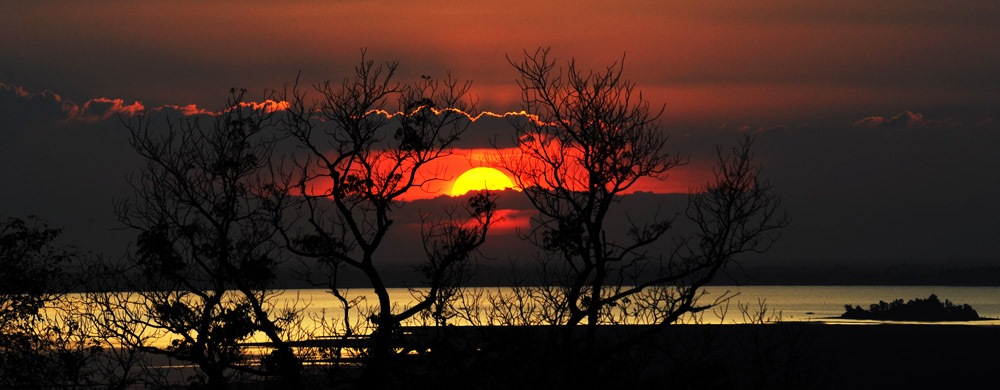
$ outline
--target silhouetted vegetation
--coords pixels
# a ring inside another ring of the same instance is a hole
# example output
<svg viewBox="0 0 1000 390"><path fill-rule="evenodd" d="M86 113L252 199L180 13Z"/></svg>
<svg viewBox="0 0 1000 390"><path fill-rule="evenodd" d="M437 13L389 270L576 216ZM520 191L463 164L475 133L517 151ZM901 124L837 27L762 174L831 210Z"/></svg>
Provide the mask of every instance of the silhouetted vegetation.
<svg viewBox="0 0 1000 390"><path fill-rule="evenodd" d="M524 109L538 119L513 125L516 147L501 153L496 165L509 170L538 213L524 238L538 245L542 284L528 287L513 279L513 290L492 292L464 288L496 216L495 195L484 190L439 217L421 214L423 261L415 265L424 288L410 290L415 303L401 307L390 298L379 259L405 193L433 181L449 179L433 165L450 154L470 123L462 112L474 111L469 82L425 76L412 83L395 82L397 62L378 64L363 55L350 78L314 85L315 96L295 85L277 96L280 106L250 104L236 88L220 112L176 118L154 111L121 118L132 147L145 163L129 179L133 192L113 201L120 223L136 235L122 259L94 258L81 296L65 300L66 277L61 267L72 254L51 245L59 231L33 221L5 219L0 246L0 386L41 388L78 386L172 388L180 381L192 388L228 389L250 381L265 388L427 388L463 386L475 388L651 387L668 380L636 363L665 352L643 342L657 339L666 326L727 300L728 293L704 302L702 287L742 253L767 251L787 222L774 187L762 179L749 136L730 149L717 148L714 176L689 195L687 209L651 214L621 230L610 226L609 218L621 214L615 205L642 179L660 180L687 160L671 152L658 122L661 112L643 99L618 62L599 72L582 71L571 61L564 75L543 49L511 63L520 76ZM308 318L316 327L304 328L300 302L281 307L274 284L280 266L296 258L301 277L338 298L342 311ZM349 297L342 284L346 271L362 275L375 293L376 303ZM694 232L672 239L668 250L653 250L681 220ZM714 362L699 370L676 364L671 372L715 374L721 367ZM62 298L62 317L44 319L41 313ZM456 317L476 326L450 327Z"/></svg>
<svg viewBox="0 0 1000 390"><path fill-rule="evenodd" d="M549 55L549 49L539 49L520 60L508 59L519 75L523 109L539 119L515 126L516 149L501 153L496 163L509 171L539 214L533 218L533 228L524 236L539 248L537 259L542 265L539 288L519 290L546 301L542 323L560 326L564 348L582 350L595 357L638 342L686 314L701 312L726 299L725 295L711 302L701 301L701 287L713 279L716 273L743 253L767 251L788 221L779 208L781 201L773 186L759 176L760 168L752 153L753 138L747 137L729 151L719 146L714 176L706 185L693 189L683 216L650 209L644 216L627 216L630 226L609 228L609 217L620 213L617 202L642 179L666 180L669 171L686 163L687 159L669 151L668 137L658 125L663 108L652 106L636 88L635 83L624 78L622 61L596 71L581 70L572 59L563 69ZM596 329L603 324L639 323L656 325L609 348L597 348ZM695 234L674 237L670 252L649 250L680 222L695 225Z"/></svg>
<svg viewBox="0 0 1000 390"><path fill-rule="evenodd" d="M32 388L69 387L87 382L86 360L94 352L93 345L81 340L79 324L74 320L52 313L45 315L43 309L60 299L69 288L72 281L67 269L71 260L78 255L71 250L56 246L53 242L60 232L35 217L25 219L8 217L0 220L0 388Z"/></svg>
<svg viewBox="0 0 1000 390"><path fill-rule="evenodd" d="M868 311L858 306L845 305L845 313L840 316L846 319L899 321L971 321L981 319L976 311L969 304L957 305L948 300L941 302L935 294L931 294L927 299L918 298L904 302L901 298L890 302L881 301L877 304L871 304Z"/></svg>
<svg viewBox="0 0 1000 390"><path fill-rule="evenodd" d="M372 330L366 350L365 382L381 382L394 352L392 341L403 321L429 310L441 323L441 307L454 295L454 290L466 277L477 248L484 243L496 209L493 197L486 191L471 198L460 214L453 209L443 221L424 217L421 230L425 260L417 266L428 289L417 297L414 306L396 308L390 297L376 256L393 224L393 212L401 206L401 196L432 181L445 180L442 172L432 170L429 164L451 154L455 143L471 123L463 115L452 110L433 111L448 108L468 111L474 107L468 95L471 82L460 82L449 75L441 80L423 75L419 81L406 84L395 81L398 62L377 63L365 57L365 51L351 76L339 82L329 81L313 86L320 98L311 100L297 84L281 98L290 103L281 123L282 132L293 140L301 152L292 158L294 167L278 177L272 201L281 217L276 217L283 247L296 255L317 260L304 275L314 285L325 287L342 302L345 318L357 303L346 300L342 294L341 275L347 270L359 271L369 283L377 298L377 304L364 314ZM350 337L356 330L345 323L344 334ZM397 111L403 113L390 118L381 113Z"/></svg>
<svg viewBox="0 0 1000 390"><path fill-rule="evenodd" d="M287 386L298 387L300 362L285 341L285 331L297 314L294 310L274 308L271 286L283 255L273 237L276 231L267 203L270 190L267 172L276 140L271 131L271 116L264 107L254 108L244 105L244 91L233 90L222 112L210 119L195 117L176 122L139 114L122 120L130 132L130 144L147 164L131 181L135 196L115 202L117 215L123 224L138 233L136 244L119 268L108 270L130 294L96 295L94 302L103 308L104 315L100 323L116 342L146 352L196 364L203 374L194 379L214 389L227 389L229 370L281 377ZM266 337L275 348L264 366L247 363L242 344L257 331ZM156 343L158 338L168 338L169 344ZM143 332L137 332L136 325L141 323Z"/></svg>

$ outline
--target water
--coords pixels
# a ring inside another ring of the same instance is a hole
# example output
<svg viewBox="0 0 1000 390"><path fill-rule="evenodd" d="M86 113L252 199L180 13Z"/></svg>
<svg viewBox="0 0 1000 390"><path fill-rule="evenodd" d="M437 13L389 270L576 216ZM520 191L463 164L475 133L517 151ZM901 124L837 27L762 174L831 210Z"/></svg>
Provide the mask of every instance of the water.
<svg viewBox="0 0 1000 390"><path fill-rule="evenodd" d="M807 321L840 324L878 324L880 321L853 321L836 319L844 310L844 305L859 305L865 308L874 303L899 299L910 300L936 294L942 302L947 299L956 304L970 304L983 317L1000 318L1000 287L886 286L708 286L700 303L712 302L719 297L732 297L715 309L703 312L698 319L686 318L682 322L741 324L765 308L764 318L769 321ZM292 341L311 340L342 333L344 316L340 301L327 291L319 289L280 290L271 302L277 309L295 307L302 308L301 332L292 332L286 338ZM181 385L198 372L197 368L189 362L171 360L155 355L143 356L144 368L173 384ZM343 293L361 309L350 312L348 319L358 331L365 332L365 308L371 309L378 302L372 289L352 289ZM145 345L161 348L167 348L176 335L144 329ZM408 289L390 289L389 294L397 313L416 301ZM256 345L240 350L251 362L271 352L267 345ZM504 287L473 290L491 294L511 294L514 290ZM999 326L1000 320L990 320L961 323L981 326ZM430 320L417 318L409 321L404 325L430 325ZM868 343L868 351L873 354L881 353L882 344ZM266 338L258 334L242 342L267 342ZM448 321L452 324L459 325L469 324L467 320L457 317ZM84 313L97 314L94 308L80 307ZM83 301L85 297L76 293L67 298ZM916 360L903 360L912 363L900 364L896 367L912 367ZM115 339L105 339L113 348L119 345ZM477 306L481 309L490 306L480 299ZM837 327L843 330L864 330L860 328ZM940 347L952 354L952 346ZM345 351L346 357L358 351ZM925 348L926 341L915 348ZM767 327L747 329L775 329ZM902 358L892 357L889 362ZM128 294L111 294L120 297Z"/></svg>
<svg viewBox="0 0 1000 390"><path fill-rule="evenodd" d="M699 304L710 303L720 297L731 297L723 303L696 316L683 317L679 323L739 324L762 318L766 321L805 321L835 324L877 324L883 321L842 320L837 318L844 312L844 305L858 305L865 308L874 303L899 299L910 300L936 294L941 301L948 300L956 304L969 304L983 317L996 318L992 320L965 322L948 322L944 324L992 326L1000 325L1000 287L889 286L708 286ZM356 332L367 333L369 324L366 319L379 302L372 289L355 289L343 291L344 295L354 303L355 309L348 312L346 318L340 301L326 290L317 289L280 290L272 301L276 313L283 308L296 308L302 311L296 337L305 339L342 334L348 325ZM447 321L453 325L526 325L546 323L537 316L527 321L517 317L517 310L505 313L490 310L494 308L484 296L513 293L511 287L470 289L484 294L456 305L480 310L470 315L456 315ZM416 303L410 290L402 288L388 290L396 313ZM145 334L152 345L165 346L176 336L146 328ZM425 315L416 316L405 322L406 326L433 325L433 320ZM248 342L262 342L267 340L261 333L249 338ZM70 300L82 300L83 296L71 293ZM535 305L536 314L548 306ZM625 323L636 322L628 319Z"/></svg>
<svg viewBox="0 0 1000 390"><path fill-rule="evenodd" d="M935 293L941 301L948 300L956 304L968 304L978 311L980 317L1000 318L1000 287L903 286L711 286L706 289L711 293L721 293L725 291L731 291L739 293L732 301L756 307L758 300L766 301L767 309L781 313L781 319L787 321L819 321L829 323L863 324L882 321L855 321L831 319L844 313L844 305L858 305L866 309L871 304L881 301L889 302L898 299L906 301L917 298L925 298ZM1000 320L960 323L958 324L1000 325ZM736 303L730 301L730 313L736 308ZM732 322L740 322L731 315L726 315Z"/></svg>
<svg viewBox="0 0 1000 390"><path fill-rule="evenodd" d="M1000 319L1000 287L901 286L708 286L701 302L708 302L724 294L735 295L724 304L701 315L699 321L705 323L745 323L746 319L741 311L741 305L750 315L761 311L763 302L767 319L789 321L807 321L844 324L860 324L879 323L882 321L860 321L834 319L844 313L844 305L858 305L867 309L870 304L898 299L906 301L917 298L925 298L935 293L941 301L948 300L956 304L968 304L978 311L980 316ZM309 303L306 313L314 316L324 311L339 318L342 313L340 303L325 290L304 289L286 291L278 298L291 302L297 300ZM407 289L389 289L390 296L398 308L414 304L414 300ZM361 299L370 304L378 303L371 289L355 289L347 292L348 296ZM1000 325L1000 320L958 322L954 324ZM510 293L510 288L493 288L486 291ZM456 325L463 325L462 320L455 320Z"/></svg>

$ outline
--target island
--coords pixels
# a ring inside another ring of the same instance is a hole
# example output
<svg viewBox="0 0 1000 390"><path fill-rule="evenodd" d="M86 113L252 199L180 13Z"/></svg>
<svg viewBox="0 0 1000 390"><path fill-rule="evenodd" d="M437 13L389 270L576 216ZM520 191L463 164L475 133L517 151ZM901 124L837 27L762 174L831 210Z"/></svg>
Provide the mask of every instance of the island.
<svg viewBox="0 0 1000 390"><path fill-rule="evenodd" d="M868 320L907 321L924 321L928 322L949 321L971 321L984 319L968 304L958 305L948 300L941 302L935 294L931 294L928 298L924 299L917 298L904 303L901 298L890 302L881 301L877 304L871 304L868 311L858 306L845 305L846 312L839 317L845 319Z"/></svg>

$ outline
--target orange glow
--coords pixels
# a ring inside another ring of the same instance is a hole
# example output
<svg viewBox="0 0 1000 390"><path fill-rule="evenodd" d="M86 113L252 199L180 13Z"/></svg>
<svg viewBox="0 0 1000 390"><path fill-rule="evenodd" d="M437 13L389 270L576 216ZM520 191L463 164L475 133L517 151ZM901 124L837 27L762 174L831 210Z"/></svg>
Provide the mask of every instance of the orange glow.
<svg viewBox="0 0 1000 390"><path fill-rule="evenodd" d="M187 116L204 115L216 115L215 113L199 108L194 104L189 104L182 106L164 106L154 109L155 110L171 109L179 111L183 115Z"/></svg>
<svg viewBox="0 0 1000 390"><path fill-rule="evenodd" d="M544 176L539 176L542 180L534 180L530 177L522 178L523 183L514 182L513 177L496 169L502 166L501 162L514 162L515 167L527 169L538 168L525 153L542 149L551 154L559 154L563 152L556 140L550 140L540 135L522 139L519 147L496 149L489 148L455 149L447 151L440 157L425 164L414 177L416 186L397 199L403 201L432 198L443 195L458 196L472 190L483 189L500 190L508 188L518 189L523 186L546 185ZM137 101L127 105L123 99L98 98L88 100L82 105L78 105L49 91L33 94L20 87L0 83L0 87L12 90L15 95L23 97L51 95L51 99L62 103L61 108L67 116L61 122L107 120L117 114L130 115L159 112L175 112L185 116L208 115L220 115L235 109L251 109L271 113L287 110L291 105L286 101L265 100L261 102L243 102L220 111L212 111L201 108L194 104L182 105L165 105L149 108ZM667 182L651 179L642 179L628 192L643 191L660 193L687 192L695 184L703 182L705 177L710 177L710 170L693 171L687 166L673 172L681 173ZM474 115L456 108L437 109L429 106L421 106L408 113L372 110L364 115L382 115L389 119L399 115L413 115L425 110L431 110L436 116L448 112L460 114L473 123L485 116L496 118L522 117L539 125L550 126L554 124L541 121L538 115L520 111L510 111L502 113L483 111ZM331 185L331 179L320 172L310 172L311 177L306 184L306 188L296 188L292 191L299 194L303 192L316 196L327 196ZM393 173L408 172L408 167L394 164L391 156L381 156L382 151L374 151L374 176L384 178ZM585 188L579 183L574 182L566 184L573 189ZM569 163L566 169L580 169ZM470 172L479 172L476 176L464 176ZM571 152L566 157L574 157Z"/></svg>
<svg viewBox="0 0 1000 390"><path fill-rule="evenodd" d="M536 114L531 114L524 111L511 111L500 113L489 111L482 111L475 115L469 113L457 108L448 108L438 109L426 106L420 106L408 113L400 111L392 112L379 109L374 109L365 113L365 116L374 114L386 116L387 120L399 115L408 116L414 115L425 109L429 109L435 115L440 115L446 112L451 112L459 114L465 117L472 122L475 122L484 116L496 118L523 117L539 125L552 125L552 123L542 122ZM262 110L268 113L290 109L290 103L286 101L275 101L268 99L262 102L240 102L238 106L231 107L226 111L238 108L250 108L254 110ZM211 112L203 109L199 109L194 105L187 105L187 109L182 112L186 115L210 114L219 115L223 112ZM140 111L145 109L137 102ZM163 106L166 107L176 107L174 106Z"/></svg>
<svg viewBox="0 0 1000 390"><path fill-rule="evenodd" d="M481 167L493 171L497 165L491 163L499 155L512 159L522 159L526 165L530 163L516 147L497 150L487 149L455 149L452 154L433 161L423 167L417 175L417 182L422 183L419 187L414 187L398 198L402 201L410 201L434 198L440 196L457 196L470 190L456 190L456 182L467 171ZM624 194L637 192L668 193L687 193L706 182L712 175L711 164L699 161L670 170L667 180L660 180L653 178L642 178ZM318 176L308 182L306 192L315 195L321 195L327 192L331 185L331 179L327 176ZM500 171L507 178L512 182L511 188L520 189L519 185L511 177ZM520 185L546 185L543 181L538 183L529 179ZM577 188L579 183L568 183L573 188ZM482 181L478 179L480 187L471 189L482 189Z"/></svg>
<svg viewBox="0 0 1000 390"><path fill-rule="evenodd" d="M479 167L468 170L455 180L451 192L451 196L461 196L471 191L484 190L502 190L516 187L507 175L496 169L488 167Z"/></svg>
<svg viewBox="0 0 1000 390"><path fill-rule="evenodd" d="M255 102L240 102L238 107L243 108L248 107L254 110L262 110L267 113L272 113L278 111L282 111L286 110L290 107L290 103L286 101L275 101L268 99L263 102L259 103Z"/></svg>
<svg viewBox="0 0 1000 390"><path fill-rule="evenodd" d="M425 109L430 109L435 115L439 115L445 112L454 112L462 115L474 122L484 116L499 118L505 118L513 116L517 116L524 117L531 121L541 125L551 125L551 123L541 122L537 114L530 114L525 111L498 113L488 111L484 111L474 116L458 108L448 108L438 109L426 106L420 106L409 113L405 113L400 111L390 113L384 110L371 110L365 113L365 115L378 114L383 115L387 118L391 118L398 115L411 116L416 114Z"/></svg>
<svg viewBox="0 0 1000 390"><path fill-rule="evenodd" d="M505 235L514 233L519 229L523 231L530 228L530 221L532 216L536 214L536 210L497 209L494 215L494 221L488 233L490 235Z"/></svg>
<svg viewBox="0 0 1000 390"><path fill-rule="evenodd" d="M119 114L131 116L145 110L145 107L139 102L135 102L127 106L122 99L111 99L102 97L89 100L80 107L70 106L69 118L86 122L94 122L108 119Z"/></svg>
<svg viewBox="0 0 1000 390"><path fill-rule="evenodd" d="M516 209L497 209L494 212L491 224L488 230L487 234L491 236L498 236L511 235L517 232L518 230L525 231L529 229L531 225L531 218L537 215L537 211L533 209L522 210ZM478 226L472 219L460 222L464 227L471 228ZM415 224L414 227L420 227Z"/></svg>
<svg viewBox="0 0 1000 390"><path fill-rule="evenodd" d="M416 71L451 69L474 82L481 102L501 112L517 107L521 99L507 55L516 61L522 49L532 50L540 45L557 48L560 59L575 58L584 68L599 69L626 53L627 77L639 83L647 100L669 104L665 119L717 124L767 120L794 123L804 118L826 118L848 112L888 112L880 107L922 107L945 101L949 107L980 106L996 99L991 90L969 81L989 74L997 58L975 48L992 47L996 30L978 5L948 7L947 12L935 6L900 7L896 2L802 2L786 1L633 2L626 6L613 2L589 2L585 7L568 2L513 1L507 2L463 2L461 6L428 6L422 2L341 1L337 2L250 2L235 8L231 2L186 2L184 7L163 7L154 2L88 2L87 6L49 7L49 2L27 2L8 11L5 49L51 64L66 64L89 55L92 61L79 64L82 70L107 72L73 82L93 87L132 82L127 91L158 100L215 104L215 93L235 80L256 90L279 86L301 69L341 69L345 56L353 59L362 45L379 57L389 56ZM189 59L181 64L159 64L155 55L126 62L144 71L122 72L115 53L137 53L150 47ZM283 27L247 39L245 25L268 25L275 20L287 21ZM193 65L242 70L251 80L221 76ZM143 84L137 76L179 66L181 70L163 73ZM936 76L971 78L943 83ZM81 41L106 42L99 46L74 44ZM321 81L331 76L305 74ZM227 42L224 56L217 42ZM93 20L108 20L96 29ZM921 66L899 68L903 62ZM184 20L184 28L177 28L176 20ZM324 42L323 50L316 50L316 42ZM60 39L71 34L80 39Z"/></svg>

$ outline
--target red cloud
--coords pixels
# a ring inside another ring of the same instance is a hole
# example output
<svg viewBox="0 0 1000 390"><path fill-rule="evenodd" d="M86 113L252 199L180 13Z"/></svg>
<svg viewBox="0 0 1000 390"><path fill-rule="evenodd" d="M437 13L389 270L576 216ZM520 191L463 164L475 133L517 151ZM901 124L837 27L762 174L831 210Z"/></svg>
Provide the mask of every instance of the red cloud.
<svg viewBox="0 0 1000 390"><path fill-rule="evenodd" d="M183 105L185 106L170 105L166 105L154 108L149 111L156 111L161 112L165 111L170 112L175 112L179 114L184 116L205 115L214 115L214 113L204 109L199 108L194 104Z"/></svg>
<svg viewBox="0 0 1000 390"><path fill-rule="evenodd" d="M136 101L127 105L123 99L114 99L103 97L88 100L81 105L68 100L63 100L61 96L48 90L38 93L32 93L19 86L0 83L0 92L4 92L0 99L0 104L17 104L43 105L47 107L42 119L56 123L65 123L74 121L87 122L93 122L102 121L120 115L128 116L150 112L159 112L170 113L184 116L207 115L217 115L221 113L200 108L193 104L183 105L165 105L148 109L140 102ZM274 101L269 99L262 102L242 102L237 106L231 107L223 111L238 109L262 110L269 113L286 110L289 106L289 102L281 101Z"/></svg>
<svg viewBox="0 0 1000 390"><path fill-rule="evenodd" d="M126 105L122 99L97 98L89 100L82 105L78 107L70 102L71 106L65 107L69 109L67 121L72 120L88 122L93 122L107 119L115 115L134 115L145 110L144 106L138 102Z"/></svg>
<svg viewBox="0 0 1000 390"><path fill-rule="evenodd" d="M282 101L278 102L268 99L263 102L258 103L256 102L240 102L239 105L240 108L250 108L254 110L263 110L268 113L272 113L276 111L283 111L288 109L291 105L286 101Z"/></svg>
<svg viewBox="0 0 1000 390"><path fill-rule="evenodd" d="M914 113L908 110L906 110L888 119L880 116L875 116L864 118L854 123L854 127L881 128L906 128L915 127L924 124L923 114L918 113Z"/></svg>
<svg viewBox="0 0 1000 390"><path fill-rule="evenodd" d="M878 128L893 129L913 128L924 127L956 127L962 125L962 122L956 121L951 118L940 120L926 119L921 113L917 113L907 110L888 118L879 116L875 116L864 118L855 122L853 127L860 127L874 129Z"/></svg>

